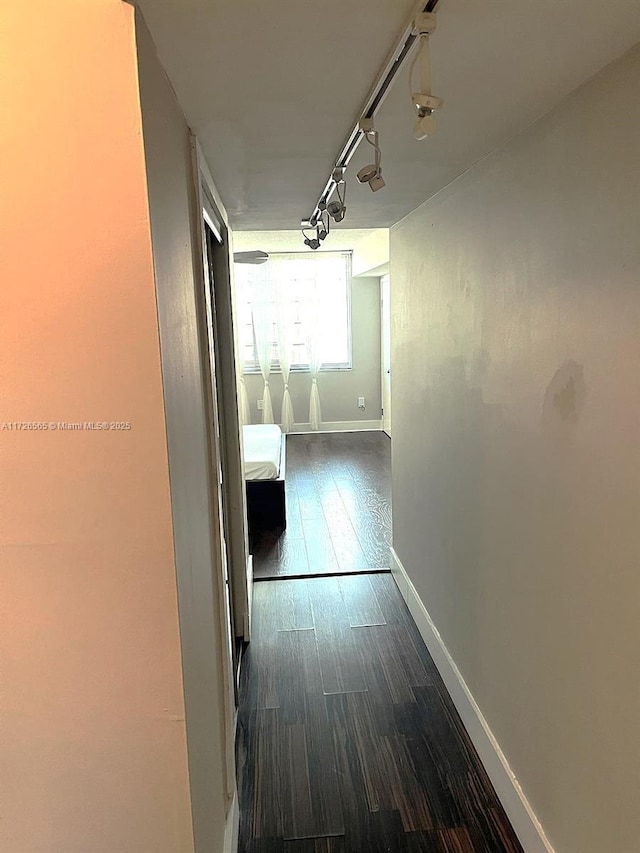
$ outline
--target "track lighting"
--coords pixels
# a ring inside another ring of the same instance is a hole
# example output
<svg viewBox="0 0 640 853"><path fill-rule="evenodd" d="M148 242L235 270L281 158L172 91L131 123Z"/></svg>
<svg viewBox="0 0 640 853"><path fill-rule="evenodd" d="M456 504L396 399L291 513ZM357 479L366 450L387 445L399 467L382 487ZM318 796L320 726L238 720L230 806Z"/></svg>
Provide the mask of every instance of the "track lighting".
<svg viewBox="0 0 640 853"><path fill-rule="evenodd" d="M374 147L375 153L375 162L360 169L357 174L357 178L360 183L368 183L371 190L375 192L385 186L385 182L382 177L381 166L381 153L378 142L378 133L373 128L373 120L368 118L363 118L360 122L360 127L367 141Z"/></svg>
<svg viewBox="0 0 640 853"><path fill-rule="evenodd" d="M325 224L324 218L318 225L317 228L317 238L321 241L325 240L329 233L329 221L328 216Z"/></svg>
<svg viewBox="0 0 640 853"><path fill-rule="evenodd" d="M330 215L336 223L341 222L344 218L346 211L346 207L343 206L340 201L335 200L329 203L327 210Z"/></svg>
<svg viewBox="0 0 640 853"><path fill-rule="evenodd" d="M319 220L316 229L316 233L317 237L320 241L324 241L330 232L330 218L327 212L327 206L326 202L322 202L318 205L319 215Z"/></svg>
<svg viewBox="0 0 640 853"><path fill-rule="evenodd" d="M304 244L309 248L314 251L320 247L321 243L329 235L329 218L326 214L326 204L315 219L315 223L312 223L311 220L302 220L301 227L304 238ZM311 227L315 224L315 236L310 237L304 232Z"/></svg>
<svg viewBox="0 0 640 853"><path fill-rule="evenodd" d="M412 105L417 115L414 127L414 137L418 140L422 140L435 133L438 124L433 114L435 110L441 107L443 103L442 99L436 97L431 94L431 77L429 43L429 37L436 27L436 13L423 13L417 16L413 30L420 40L419 49L412 63L409 74L409 85ZM413 92L413 73L416 63L420 63L420 92Z"/></svg>
<svg viewBox="0 0 640 853"><path fill-rule="evenodd" d="M318 233L318 229L316 226L316 237L308 237L304 230L310 226L310 222L306 221L302 221L302 233L304 237L304 244L309 248L315 251L319 248L321 240Z"/></svg>
<svg viewBox="0 0 640 853"><path fill-rule="evenodd" d="M337 223L341 222L344 218L346 214L346 184L343 177L344 170L341 170L339 179L336 183L335 187L337 198L327 204L327 212L333 219ZM336 170L333 175L335 177L338 170Z"/></svg>
<svg viewBox="0 0 640 853"><path fill-rule="evenodd" d="M368 183L373 192L385 186L380 167L380 152L377 143L377 135L373 129L373 121L390 90L394 81L415 47L419 47L409 74L409 92L415 117L414 136L419 140L434 134L436 127L434 112L442 106L442 100L431 94L429 47L429 37L436 27L435 11L441 0L422 0L417 5L422 11L417 14L413 11L402 32L393 45L360 110L361 119L351 125L347 136L334 161L333 169L322 190L309 219L303 220L303 228L324 228L321 205L326 205L327 214L336 222L343 221L346 210L344 198L340 197L339 186L344 186L344 174L364 137L376 150L376 162L360 170L358 180L362 183ZM421 72L419 91L414 92L413 71L419 61ZM339 200L328 201L337 189Z"/></svg>

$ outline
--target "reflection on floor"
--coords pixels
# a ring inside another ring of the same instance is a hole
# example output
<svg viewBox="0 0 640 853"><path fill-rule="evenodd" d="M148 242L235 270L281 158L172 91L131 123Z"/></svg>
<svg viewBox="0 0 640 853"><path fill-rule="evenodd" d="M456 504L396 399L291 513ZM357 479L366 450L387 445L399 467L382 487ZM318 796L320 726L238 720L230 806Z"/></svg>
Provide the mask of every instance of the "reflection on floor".
<svg viewBox="0 0 640 853"><path fill-rule="evenodd" d="M355 432L287 436L286 476L287 528L280 536L278 531L264 532L253 547L255 578L362 571L389 566L389 545L391 537L391 499L390 440L383 432Z"/></svg>
<svg viewBox="0 0 640 853"><path fill-rule="evenodd" d="M242 666L237 750L241 816L239 853L472 853L523 853L396 586L388 573L259 583L254 588L254 634Z"/></svg>

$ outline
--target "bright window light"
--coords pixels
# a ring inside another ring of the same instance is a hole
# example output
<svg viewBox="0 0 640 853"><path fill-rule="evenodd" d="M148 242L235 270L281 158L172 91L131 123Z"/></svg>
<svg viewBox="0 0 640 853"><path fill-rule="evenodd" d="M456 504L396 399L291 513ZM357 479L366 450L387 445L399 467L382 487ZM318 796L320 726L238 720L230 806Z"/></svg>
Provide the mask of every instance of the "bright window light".
<svg viewBox="0 0 640 853"><path fill-rule="evenodd" d="M270 254L268 262L262 265L236 265L235 274L237 293L237 321L239 350L244 372L259 372L255 323L266 323L271 330L271 371L279 371L280 348L283 340L288 341L292 370L309 370L308 347L310 341L321 340L320 352L323 370L338 370L351 368L351 327L350 318L351 254L340 252L312 253Z"/></svg>

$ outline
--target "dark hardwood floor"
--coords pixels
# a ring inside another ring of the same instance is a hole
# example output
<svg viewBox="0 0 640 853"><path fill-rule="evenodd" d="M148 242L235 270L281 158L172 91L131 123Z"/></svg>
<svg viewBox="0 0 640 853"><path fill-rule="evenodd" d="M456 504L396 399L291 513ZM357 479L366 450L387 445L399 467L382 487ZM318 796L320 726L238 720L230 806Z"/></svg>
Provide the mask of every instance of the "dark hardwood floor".
<svg viewBox="0 0 640 853"><path fill-rule="evenodd" d="M237 749L240 802L240 853L523 853L420 636L390 574L370 574L258 583L254 588L253 637L242 664Z"/></svg>
<svg viewBox="0 0 640 853"><path fill-rule="evenodd" d="M252 544L254 563L254 577L258 580L282 576L355 572L388 567L391 536L391 495L390 440L383 432L358 432L354 433L323 433L308 435L288 435L287 440L286 487L287 527L285 531L263 531Z"/></svg>

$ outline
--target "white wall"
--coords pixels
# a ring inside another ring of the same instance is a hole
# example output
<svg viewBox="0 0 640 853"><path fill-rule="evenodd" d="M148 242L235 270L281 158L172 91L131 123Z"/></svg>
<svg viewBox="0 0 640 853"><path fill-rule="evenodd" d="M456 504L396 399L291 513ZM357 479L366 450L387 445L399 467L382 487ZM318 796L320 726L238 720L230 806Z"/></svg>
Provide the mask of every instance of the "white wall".
<svg viewBox="0 0 640 853"><path fill-rule="evenodd" d="M219 518L216 496L209 487L214 475L208 468L212 430L204 390L208 377L203 371L203 360L207 358L204 312L204 285L201 267L202 249L200 240L201 214L196 201L190 132L140 15L136 21L141 100L162 361L180 619L192 809L196 852L222 851L228 806L227 789L235 786L233 765L228 780L225 775L228 748L233 738L231 718L225 714L225 662L229 665L229 626L219 565L221 541L214 521Z"/></svg>
<svg viewBox="0 0 640 853"><path fill-rule="evenodd" d="M558 853L635 853L640 835L640 680L640 228L640 48L635 49L578 90L560 106L398 224L391 231L393 339L393 458L394 546Z"/></svg>
<svg viewBox="0 0 640 853"><path fill-rule="evenodd" d="M389 257L389 228L381 228L369 231L370 233L356 241L353 250L352 271L354 276L373 275L379 276L388 271Z"/></svg>
<svg viewBox="0 0 640 853"><path fill-rule="evenodd" d="M159 345L136 70L133 10L119 0L33 0L27 4L2 3L1 99L4 115L0 183L2 187L1 422L129 422L130 430L0 430L1 743L2 850L8 853L189 853L193 851L174 556Z"/></svg>
<svg viewBox="0 0 640 853"><path fill-rule="evenodd" d="M352 369L339 371L321 371L318 381L323 423L358 422L366 424L373 420L380 422L381 414L381 376L380 295L378 278L353 278L352 282L351 305L352 319ZM296 424L308 425L311 382L310 373L293 371L289 383ZM262 413L257 408L257 400L262 398L264 383L260 374L244 374L250 404L253 424L261 422ZM275 421L280 419L283 386L281 373L273 373L270 377L270 387ZM360 410L357 404L360 396L365 396L365 410Z"/></svg>

